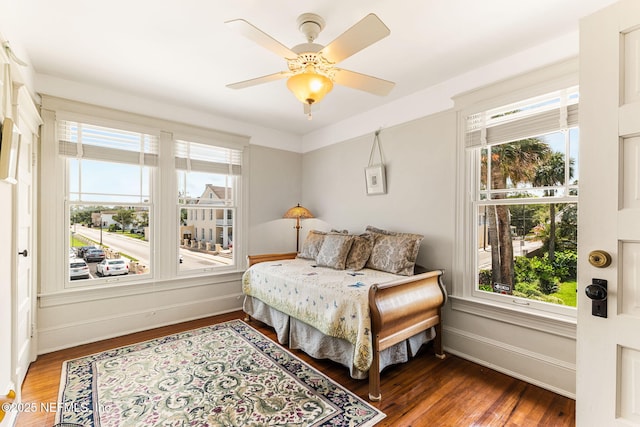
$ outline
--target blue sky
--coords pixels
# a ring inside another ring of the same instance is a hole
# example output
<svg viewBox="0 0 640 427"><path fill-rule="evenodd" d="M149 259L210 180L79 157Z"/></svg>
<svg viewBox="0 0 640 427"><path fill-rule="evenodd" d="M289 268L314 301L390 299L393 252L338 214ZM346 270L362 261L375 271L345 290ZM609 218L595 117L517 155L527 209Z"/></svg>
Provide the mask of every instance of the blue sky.
<svg viewBox="0 0 640 427"><path fill-rule="evenodd" d="M83 195L81 200L92 202L113 202L140 203L149 199L150 191L150 168L136 165L89 160L82 160L81 170L79 159L69 159L69 189L72 194L72 201L78 201L77 193L80 189L80 173L82 179L81 183ZM179 189L185 188L185 175L187 175L186 190L192 197L201 195L205 188L206 184L225 186L225 175L196 172L186 173L180 170L177 174Z"/></svg>

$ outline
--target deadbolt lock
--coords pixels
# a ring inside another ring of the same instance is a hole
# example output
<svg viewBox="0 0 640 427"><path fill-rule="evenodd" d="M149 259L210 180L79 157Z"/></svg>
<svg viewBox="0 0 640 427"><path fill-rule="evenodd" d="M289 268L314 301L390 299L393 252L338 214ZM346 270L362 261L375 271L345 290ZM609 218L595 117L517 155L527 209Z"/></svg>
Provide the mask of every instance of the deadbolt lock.
<svg viewBox="0 0 640 427"><path fill-rule="evenodd" d="M604 268L610 265L612 260L610 255L606 251L600 250L595 250L591 252L590 251L588 259L590 264L595 267L600 268Z"/></svg>

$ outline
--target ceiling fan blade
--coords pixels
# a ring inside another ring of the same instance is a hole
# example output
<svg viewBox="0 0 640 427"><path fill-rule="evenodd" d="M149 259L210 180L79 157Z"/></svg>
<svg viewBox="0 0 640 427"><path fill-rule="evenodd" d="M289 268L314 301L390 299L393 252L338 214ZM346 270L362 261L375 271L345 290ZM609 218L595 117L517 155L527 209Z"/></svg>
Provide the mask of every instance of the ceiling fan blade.
<svg viewBox="0 0 640 427"><path fill-rule="evenodd" d="M381 96L386 96L394 87L396 83L371 76L343 69L335 68L336 72L333 79L335 83L348 87L364 91Z"/></svg>
<svg viewBox="0 0 640 427"><path fill-rule="evenodd" d="M229 88L236 89L240 89L257 85L285 78L290 76L292 74L289 72L284 71L252 79L225 85Z"/></svg>
<svg viewBox="0 0 640 427"><path fill-rule="evenodd" d="M291 59L296 58L297 54L281 43L243 19L234 19L224 23L242 35L255 42L261 46L284 58Z"/></svg>
<svg viewBox="0 0 640 427"><path fill-rule="evenodd" d="M325 47L321 52L326 59L333 63L337 63L349 57L376 42L389 35L391 30L374 14L369 14L357 23L343 33Z"/></svg>

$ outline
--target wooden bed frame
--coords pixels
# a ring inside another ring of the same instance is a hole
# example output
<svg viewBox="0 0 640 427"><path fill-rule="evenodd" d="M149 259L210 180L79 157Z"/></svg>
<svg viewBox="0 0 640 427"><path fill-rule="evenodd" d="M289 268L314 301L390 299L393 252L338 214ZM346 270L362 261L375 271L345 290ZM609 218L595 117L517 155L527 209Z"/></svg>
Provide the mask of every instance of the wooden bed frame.
<svg viewBox="0 0 640 427"><path fill-rule="evenodd" d="M445 358L442 346L441 308L446 300L446 293L442 280L443 270L435 270L421 273L382 285L372 285L369 290L369 301L372 331L373 360L369 372L369 399L373 401L381 401L380 382L380 352L421 332L434 327L436 332L434 340L434 348L437 358ZM288 253L253 255L248 256L249 266L262 262L292 259L296 258L297 253ZM245 320L250 320L249 314Z"/></svg>

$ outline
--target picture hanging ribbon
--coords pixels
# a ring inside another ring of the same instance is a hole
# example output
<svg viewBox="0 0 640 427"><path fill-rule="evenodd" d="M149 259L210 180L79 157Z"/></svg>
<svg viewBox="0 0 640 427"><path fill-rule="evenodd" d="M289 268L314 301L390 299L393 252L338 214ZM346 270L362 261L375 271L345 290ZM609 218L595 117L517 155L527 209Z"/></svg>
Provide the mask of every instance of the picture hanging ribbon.
<svg viewBox="0 0 640 427"><path fill-rule="evenodd" d="M386 178L384 160L379 136L380 130L377 130L374 135L374 139L371 151L368 165L365 169L366 186L367 190L367 195L384 194L386 193ZM374 163L374 158L376 151L376 147L378 152L380 160L379 163Z"/></svg>

